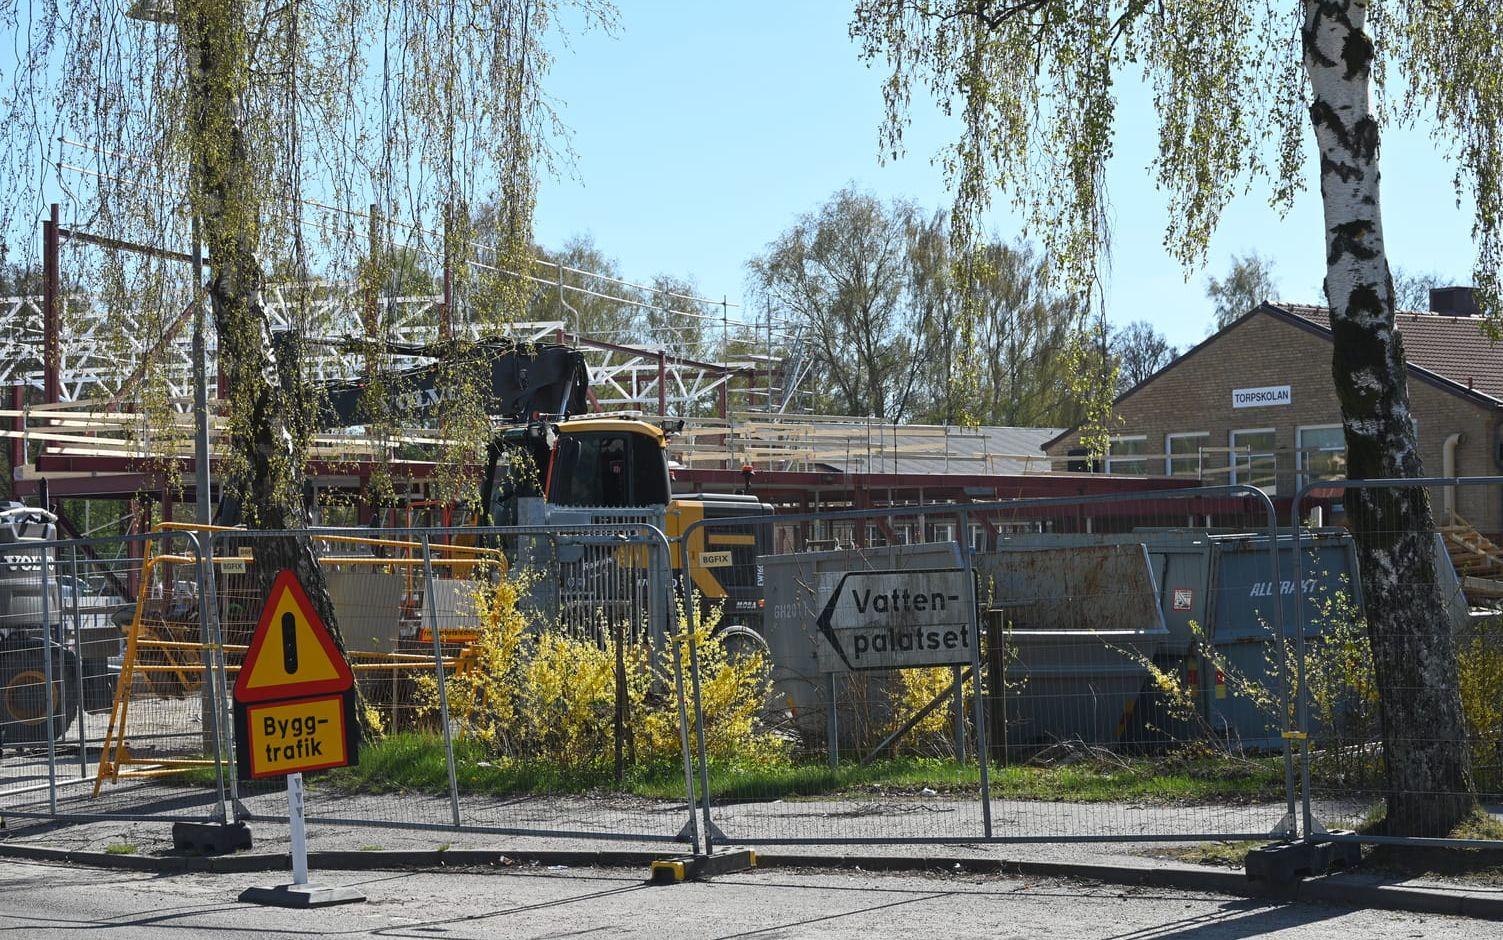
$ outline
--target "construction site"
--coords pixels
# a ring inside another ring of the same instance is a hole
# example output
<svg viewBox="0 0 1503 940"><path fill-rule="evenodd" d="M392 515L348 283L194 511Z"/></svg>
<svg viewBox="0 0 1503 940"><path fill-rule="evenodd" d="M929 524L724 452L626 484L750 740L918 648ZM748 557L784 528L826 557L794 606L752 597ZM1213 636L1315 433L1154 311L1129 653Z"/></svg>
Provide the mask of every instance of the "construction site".
<svg viewBox="0 0 1503 940"><path fill-rule="evenodd" d="M908 752L1002 767L1047 768L1060 759L1163 761L1191 746L1269 774L1257 813L1210 807L1145 823L1125 808L1072 816L1071 833L1124 839L1249 838L1295 826L1295 724L1359 743L1327 753L1342 797L1320 811L1333 822L1352 818L1381 774L1361 745L1377 732L1368 699L1316 700L1310 715L1296 712L1290 667L1356 635L1364 598L1344 481L1314 479L1296 492L1234 479L1258 454L1204 445L1196 457L1229 456L1220 469L1168 477L1144 449L1104 461L1045 451L1066 429L906 425L809 411L805 381L820 364L793 321L743 316L727 299L657 295L642 285L543 262L517 276L569 314L573 293L702 320L724 359L690 357L672 343L588 335L568 318L511 323L483 335L450 293L386 296L355 283L268 287L263 301L272 336L296 334L321 399L303 480L313 548L376 748L428 747L429 801L371 797L357 822L495 832L577 832L592 838L796 842L813 838L784 817L739 818L734 799L695 816L710 764L762 752L790 765L862 766ZM130 311L79 288L69 260L125 255L195 271L195 254L101 237L64 223L56 206L41 228L43 292L4 300L0 382L7 383L12 503L1 513L0 714L11 814L155 815L142 801L177 799L162 819L279 819L265 786L228 765L235 728L226 696L252 647L277 533L245 528L222 486L227 435L213 331L190 290L165 309ZM966 617L928 634L897 624L851 648L878 665L854 666L828 626L843 582L849 578L956 578L956 594L924 593L924 605L967 596ZM580 806L570 790L509 801L463 783L498 766L569 765L580 752L591 757L572 786L628 788L635 768L683 768L690 819L682 830L627 797ZM1455 519L1437 530L1436 592L1458 637L1487 638L1503 573L1503 549ZM468 468L478 499L444 499L442 402L455 367L479 384L488 408L485 459ZM583 721L566 748L511 727L499 740L477 731L475 686L547 673L550 695L516 707L515 724ZM939 833L894 815L867 826L826 818L822 840L994 839L989 778L981 772L979 816ZM366 419L373 395L406 423L375 431ZM1057 825L1045 817L1014 837L1047 838ZM729 706L701 696L701 688L739 689ZM479 740L503 751L474 763ZM1436 486L1441 506L1465 482Z"/></svg>

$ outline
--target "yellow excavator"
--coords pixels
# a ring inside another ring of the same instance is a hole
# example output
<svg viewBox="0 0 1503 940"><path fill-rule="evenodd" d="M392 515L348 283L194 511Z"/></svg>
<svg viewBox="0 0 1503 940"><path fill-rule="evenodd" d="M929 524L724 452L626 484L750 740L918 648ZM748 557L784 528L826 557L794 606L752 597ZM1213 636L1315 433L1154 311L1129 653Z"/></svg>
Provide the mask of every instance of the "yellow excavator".
<svg viewBox="0 0 1503 940"><path fill-rule="evenodd" d="M671 433L682 428L683 421L648 421L635 414L588 414L588 367L580 350L561 345L520 344L495 339L464 348L462 368L490 373L489 408L499 428L489 446L477 524L495 526L562 526L640 522L658 527L669 540L672 572L704 605L721 607L721 629L736 627L760 633L762 602L756 558L770 549L771 529L764 523L693 528L686 546L678 538L698 520L771 514L773 507L745 493L673 494L667 444ZM457 367L452 360L386 377L383 386L419 417L438 409L444 389L443 370ZM328 386L326 427L355 425L366 389L362 382ZM530 565L566 569L574 561L549 540L533 540ZM393 353L442 355L442 351L402 346L392 348Z"/></svg>

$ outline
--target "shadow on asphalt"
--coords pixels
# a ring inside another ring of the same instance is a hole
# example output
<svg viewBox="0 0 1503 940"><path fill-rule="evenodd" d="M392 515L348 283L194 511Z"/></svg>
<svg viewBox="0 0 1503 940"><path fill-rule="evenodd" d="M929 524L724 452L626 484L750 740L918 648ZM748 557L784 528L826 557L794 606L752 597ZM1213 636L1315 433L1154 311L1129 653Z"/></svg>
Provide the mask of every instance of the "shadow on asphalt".
<svg viewBox="0 0 1503 940"><path fill-rule="evenodd" d="M773 892L824 892L853 902L848 909L794 918L715 936L717 940L735 940L765 936L794 936L817 925L888 912L926 902L941 902L973 895L994 902L996 907L977 918L983 924L990 918L999 927L1006 922L1009 901L1060 899L1061 903L1099 902L1105 908L1135 894L1104 886L1019 883L948 885L936 878L933 891L914 886L898 887L767 878L757 873L720 879L722 887L769 894L766 909L777 910ZM499 877L577 880L583 890L561 897L458 916L443 917L375 928L367 923L345 930L277 928L277 933L315 936L370 935L389 937L432 937L456 926L494 921L504 930L505 919L534 912L599 902L645 891L683 892L684 886L653 886L628 873L512 869L494 872ZM1104 940L1241 940L1280 930L1295 930L1351 913L1346 909L1315 904L1239 899L1223 901L1215 912L1176 919L1116 934ZM192 919L253 909L255 905L215 902L160 908L142 916L98 919L70 918L63 912L42 922L48 926L102 932L123 928L202 932L206 928ZM430 873L385 872L342 883L355 887L398 883ZM1202 893L1153 891L1139 899L1165 904L1208 900ZM261 934L266 927L214 924L214 933ZM125 891L141 876L123 872L105 882ZM260 873L251 877L277 881L279 873ZM98 871L88 875L88 884L100 885ZM34 915L24 918L34 928L41 925ZM0 924L15 918L0 910ZM17 929L0 926L0 935Z"/></svg>
<svg viewBox="0 0 1503 940"><path fill-rule="evenodd" d="M1262 936L1275 930L1294 930L1348 914L1350 910L1315 904L1290 902L1284 903L1244 900L1228 902L1216 913L1185 918L1181 920L1113 935L1102 940L1233 940Z"/></svg>

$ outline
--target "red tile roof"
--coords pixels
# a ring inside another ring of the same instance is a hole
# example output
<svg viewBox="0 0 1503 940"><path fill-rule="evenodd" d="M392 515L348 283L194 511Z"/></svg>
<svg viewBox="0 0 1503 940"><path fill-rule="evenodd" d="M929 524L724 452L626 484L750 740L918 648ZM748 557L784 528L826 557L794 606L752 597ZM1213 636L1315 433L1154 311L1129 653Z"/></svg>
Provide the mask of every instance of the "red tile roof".
<svg viewBox="0 0 1503 940"><path fill-rule="evenodd" d="M1483 318L1400 311L1396 319L1408 362L1458 386L1503 402L1503 342L1494 342L1485 331ZM1270 304L1330 333L1329 308L1286 303Z"/></svg>

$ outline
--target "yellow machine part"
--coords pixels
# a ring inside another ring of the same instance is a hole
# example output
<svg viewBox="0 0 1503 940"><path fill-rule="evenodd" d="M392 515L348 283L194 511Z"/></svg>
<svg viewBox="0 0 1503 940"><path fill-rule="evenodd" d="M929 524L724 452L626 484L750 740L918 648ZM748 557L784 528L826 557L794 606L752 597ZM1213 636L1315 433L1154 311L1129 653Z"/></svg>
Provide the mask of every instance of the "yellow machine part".
<svg viewBox="0 0 1503 940"><path fill-rule="evenodd" d="M640 435L652 439L663 452L665 462L668 438L661 426L633 418L609 416L579 418L561 422L557 426L560 436L572 433L609 432ZM683 571L685 562L679 538L684 531L705 517L703 504L695 500L672 500L666 511L664 533L669 542L671 568L676 572ZM705 550L706 536L705 529L701 527L691 533L688 549L688 572L695 590L704 598L725 598L728 592L711 570L697 563L701 553ZM644 546L621 550L617 557L620 564L645 568L648 556ZM716 544L747 544L739 540L744 538L754 540L754 536L733 536L714 534L709 539Z"/></svg>
<svg viewBox="0 0 1503 940"><path fill-rule="evenodd" d="M711 570L699 564L698 560L706 545L706 527L693 528L686 545L680 540L684 532L704 518L704 505L697 500L675 500L668 506L665 522L665 534L670 542L670 559L673 570L678 571L683 570L686 563L693 586L703 597L716 599L727 597L727 591ZM683 556L684 551L688 556L687 560Z"/></svg>

